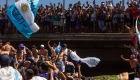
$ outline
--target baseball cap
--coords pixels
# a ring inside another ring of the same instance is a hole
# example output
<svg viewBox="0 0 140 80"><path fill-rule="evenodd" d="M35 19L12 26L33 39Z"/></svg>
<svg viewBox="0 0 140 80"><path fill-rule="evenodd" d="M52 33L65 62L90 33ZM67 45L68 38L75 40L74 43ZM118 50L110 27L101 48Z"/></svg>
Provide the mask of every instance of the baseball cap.
<svg viewBox="0 0 140 80"><path fill-rule="evenodd" d="M0 64L5 64L6 65L10 63L11 61L11 59L9 55L5 53L5 54L0 55Z"/></svg>
<svg viewBox="0 0 140 80"><path fill-rule="evenodd" d="M45 47L42 43L41 47Z"/></svg>
<svg viewBox="0 0 140 80"><path fill-rule="evenodd" d="M19 47L24 48L24 44L19 44Z"/></svg>

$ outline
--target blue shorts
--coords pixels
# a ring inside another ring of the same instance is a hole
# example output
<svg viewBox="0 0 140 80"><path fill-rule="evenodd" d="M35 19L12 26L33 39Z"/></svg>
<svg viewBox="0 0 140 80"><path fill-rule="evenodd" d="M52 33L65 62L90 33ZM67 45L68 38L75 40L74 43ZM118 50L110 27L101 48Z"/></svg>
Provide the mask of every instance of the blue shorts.
<svg viewBox="0 0 140 80"><path fill-rule="evenodd" d="M61 71L63 71L63 61L56 61L56 67Z"/></svg>

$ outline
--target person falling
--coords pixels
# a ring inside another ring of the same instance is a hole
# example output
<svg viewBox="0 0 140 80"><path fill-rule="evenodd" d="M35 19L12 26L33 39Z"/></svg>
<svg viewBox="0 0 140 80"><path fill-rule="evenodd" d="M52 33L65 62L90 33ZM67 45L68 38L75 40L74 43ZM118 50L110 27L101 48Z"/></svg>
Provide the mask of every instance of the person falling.
<svg viewBox="0 0 140 80"><path fill-rule="evenodd" d="M129 26L125 25L126 29L128 30L129 34L132 39L133 44L137 50L138 52L139 50L139 48L137 42L137 35L131 30Z"/></svg>

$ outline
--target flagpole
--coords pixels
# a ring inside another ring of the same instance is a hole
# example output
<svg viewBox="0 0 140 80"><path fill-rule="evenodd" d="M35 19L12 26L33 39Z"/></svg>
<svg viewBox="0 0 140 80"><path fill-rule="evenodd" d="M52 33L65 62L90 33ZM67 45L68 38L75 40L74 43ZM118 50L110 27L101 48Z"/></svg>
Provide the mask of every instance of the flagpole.
<svg viewBox="0 0 140 80"><path fill-rule="evenodd" d="M123 0L122 1L122 8L123 6L122 10L123 8L123 14L124 12L125 6L124 5L125 1ZM122 20L123 22L122 27L123 32L124 30L124 13L123 15L123 19Z"/></svg>
<svg viewBox="0 0 140 80"><path fill-rule="evenodd" d="M94 32L96 28L95 27L96 21L95 23L96 17L96 4L95 0L94 1L93 5L94 3L94 17L95 15L94 25L93 32Z"/></svg>
<svg viewBox="0 0 140 80"><path fill-rule="evenodd" d="M8 0L6 0L6 9L8 5Z"/></svg>
<svg viewBox="0 0 140 80"><path fill-rule="evenodd" d="M63 0L63 13L65 10L65 0ZM65 32L65 28L63 24L63 28L62 32ZM63 21L65 20L64 18Z"/></svg>
<svg viewBox="0 0 140 80"><path fill-rule="evenodd" d="M63 6L65 10L65 0L63 0Z"/></svg>

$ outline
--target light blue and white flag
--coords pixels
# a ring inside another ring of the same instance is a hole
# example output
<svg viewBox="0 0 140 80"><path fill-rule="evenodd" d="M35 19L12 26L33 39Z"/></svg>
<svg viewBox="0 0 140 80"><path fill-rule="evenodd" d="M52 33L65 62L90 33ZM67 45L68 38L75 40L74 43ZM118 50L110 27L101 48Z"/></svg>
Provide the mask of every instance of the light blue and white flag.
<svg viewBox="0 0 140 80"><path fill-rule="evenodd" d="M89 67L96 67L97 65L100 61L100 59L95 57L94 57L80 58L76 53L76 51L72 51L70 54L71 59L77 61L77 62L80 61L83 63L87 64Z"/></svg>
<svg viewBox="0 0 140 80"><path fill-rule="evenodd" d="M138 29L138 25L140 25L140 20L137 18L135 26L136 30L136 32L138 39L139 45L140 43L140 33Z"/></svg>
<svg viewBox="0 0 140 80"><path fill-rule="evenodd" d="M36 14L38 10L39 4L39 0L26 0L29 2L31 9L32 13L33 11L34 17L36 17Z"/></svg>
<svg viewBox="0 0 140 80"><path fill-rule="evenodd" d="M57 47L55 51L57 54L60 54L61 48L60 42L59 42Z"/></svg>
<svg viewBox="0 0 140 80"><path fill-rule="evenodd" d="M27 0L21 0L19 1L7 8L6 13L12 22L15 26L26 38L30 38L31 35L39 30L39 29L38 25L34 22L34 16L32 12L29 4Z"/></svg>

